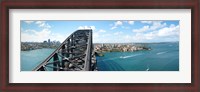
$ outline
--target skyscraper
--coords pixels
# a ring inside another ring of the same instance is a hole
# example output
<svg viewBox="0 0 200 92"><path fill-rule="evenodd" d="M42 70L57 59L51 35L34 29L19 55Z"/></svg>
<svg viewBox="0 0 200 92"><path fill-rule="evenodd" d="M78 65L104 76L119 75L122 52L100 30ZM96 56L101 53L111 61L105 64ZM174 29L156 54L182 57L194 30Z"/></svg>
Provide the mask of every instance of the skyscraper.
<svg viewBox="0 0 200 92"><path fill-rule="evenodd" d="M50 46L50 39L48 39L48 43Z"/></svg>

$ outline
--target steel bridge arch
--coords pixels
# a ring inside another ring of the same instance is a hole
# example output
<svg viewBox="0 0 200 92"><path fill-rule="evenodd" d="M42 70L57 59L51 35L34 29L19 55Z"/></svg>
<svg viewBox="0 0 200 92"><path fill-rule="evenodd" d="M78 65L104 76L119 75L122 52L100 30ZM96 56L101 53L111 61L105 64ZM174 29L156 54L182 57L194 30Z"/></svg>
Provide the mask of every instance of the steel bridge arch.
<svg viewBox="0 0 200 92"><path fill-rule="evenodd" d="M64 42L50 55L41 63L36 67L32 70L35 71L92 71L97 70L96 65L96 59L93 50L92 33L92 29L81 29L83 30L78 30L74 32L68 37L64 40Z"/></svg>

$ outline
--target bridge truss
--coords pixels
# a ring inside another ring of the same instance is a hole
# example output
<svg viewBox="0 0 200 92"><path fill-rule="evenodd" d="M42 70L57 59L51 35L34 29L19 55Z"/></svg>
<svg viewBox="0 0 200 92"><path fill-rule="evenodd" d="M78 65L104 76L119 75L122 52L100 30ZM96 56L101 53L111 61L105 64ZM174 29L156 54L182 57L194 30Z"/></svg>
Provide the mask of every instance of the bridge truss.
<svg viewBox="0 0 200 92"><path fill-rule="evenodd" d="M34 69L32 70L35 71L93 71L97 70L96 65L96 59L93 51L92 34L92 30L90 29L86 29L82 30L78 30L73 33L67 38L65 40L57 49L40 64Z"/></svg>

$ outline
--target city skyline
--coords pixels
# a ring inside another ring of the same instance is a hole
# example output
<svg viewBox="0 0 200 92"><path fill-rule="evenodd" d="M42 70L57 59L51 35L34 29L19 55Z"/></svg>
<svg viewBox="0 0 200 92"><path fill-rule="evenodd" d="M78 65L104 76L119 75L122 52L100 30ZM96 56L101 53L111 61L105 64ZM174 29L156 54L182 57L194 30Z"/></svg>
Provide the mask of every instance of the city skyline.
<svg viewBox="0 0 200 92"><path fill-rule="evenodd" d="M136 42L134 43L143 42L170 42L179 41L179 33L180 29L179 22L178 20L155 21L139 21L141 20L129 21L125 20L125 21L118 20L114 21L115 20L95 21L60 21L56 20L56 21L51 20L43 21L27 21L23 20L20 27L21 29L21 41L24 42L42 42L48 39L51 39L51 41L58 41L63 42L70 34L79 29L92 29L93 31L93 43L123 43Z"/></svg>

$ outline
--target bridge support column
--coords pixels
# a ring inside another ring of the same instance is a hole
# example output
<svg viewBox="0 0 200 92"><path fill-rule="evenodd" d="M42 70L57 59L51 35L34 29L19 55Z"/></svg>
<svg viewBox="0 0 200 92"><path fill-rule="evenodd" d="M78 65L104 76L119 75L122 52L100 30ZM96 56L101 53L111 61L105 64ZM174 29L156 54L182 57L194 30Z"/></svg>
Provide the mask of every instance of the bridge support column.
<svg viewBox="0 0 200 92"><path fill-rule="evenodd" d="M66 57L65 52L66 54L65 45L63 45L62 48L62 56L64 56ZM61 60L62 64L61 67L64 68L65 66L65 64L64 57L62 57L62 62Z"/></svg>
<svg viewBox="0 0 200 92"><path fill-rule="evenodd" d="M53 66L53 71L58 71L59 69L58 64L59 64L58 60L59 62L58 54L56 52L53 57L53 63L54 61Z"/></svg>

